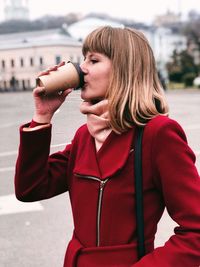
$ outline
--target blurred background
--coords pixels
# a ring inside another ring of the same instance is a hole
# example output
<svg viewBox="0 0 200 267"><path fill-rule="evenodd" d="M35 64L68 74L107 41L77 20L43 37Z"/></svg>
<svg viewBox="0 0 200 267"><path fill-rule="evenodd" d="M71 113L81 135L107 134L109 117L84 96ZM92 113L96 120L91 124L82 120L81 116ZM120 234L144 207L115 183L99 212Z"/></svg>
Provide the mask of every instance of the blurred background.
<svg viewBox="0 0 200 267"><path fill-rule="evenodd" d="M31 203L22 203L16 200L14 192L14 177L19 141L19 126L31 120L34 110L33 106L32 91L35 86L35 78L39 72L64 60L69 60L80 63L83 59L81 51L82 41L89 32L98 26L109 25L116 27L131 27L141 30L147 37L154 52L159 76L164 88L170 109L170 117L176 119L186 132L189 144L196 156L196 166L200 172L200 122L199 118L200 110L200 6L198 0L157 0L145 1L125 0L121 1L107 0L96 1L92 0L75 0L71 1L61 0L52 1L46 0L0 0L0 267L62 267L66 247L71 237L73 229L73 223L68 194L64 194L48 200ZM79 111L80 100L80 91L73 91L53 118L53 127L51 147L51 152L64 149L65 145L71 141L77 128L85 122L85 117ZM163 245L173 233L173 228L177 225L165 212L159 224L155 242L156 247Z"/></svg>
<svg viewBox="0 0 200 267"><path fill-rule="evenodd" d="M81 48L81 43L85 36L94 28L103 25L121 26L132 27L141 30L147 37L154 51L160 78L163 83L164 88L175 88L196 87L200 86L200 80L199 76L200 68L200 6L196 0L166 0L161 2L157 0L149 1L142 0L138 1L128 0L120 1L116 2L103 0L98 2L77 0L73 1L66 1L62 0L52 1L45 0L41 1L33 0L0 0L0 91L17 90L27 90L32 89L35 85L35 75L42 69L58 63L62 60L70 60L78 62L82 61Z"/></svg>

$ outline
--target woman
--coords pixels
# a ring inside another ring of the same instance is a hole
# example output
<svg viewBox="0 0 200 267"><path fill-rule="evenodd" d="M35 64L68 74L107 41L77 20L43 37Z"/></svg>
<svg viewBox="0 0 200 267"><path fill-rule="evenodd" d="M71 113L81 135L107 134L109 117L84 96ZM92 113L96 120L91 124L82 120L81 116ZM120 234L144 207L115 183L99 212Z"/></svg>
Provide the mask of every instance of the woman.
<svg viewBox="0 0 200 267"><path fill-rule="evenodd" d="M85 84L81 92L81 96L84 101L81 105L81 112L87 115L87 124L80 127L76 133L71 144L66 146L64 150L49 156L49 149L51 137L51 120L54 113L64 101L71 90L67 90L50 98L46 98L42 87L36 88L33 93L35 101L35 111L32 122L22 126L20 130L21 137L18 160L16 166L15 185L17 198L22 201L32 201L44 199L69 191L74 221L74 232L66 253L64 267L97 267L101 266L114 267L161 267L196 267L200 265L200 180L195 164L195 155L188 146L184 132L177 122L168 118L168 107L157 74L153 53L148 42L142 33L133 29L121 28L102 27L97 29L88 35L83 45L84 61L81 65L84 75ZM137 243L135 207L134 167L133 167L135 135L137 128L145 125L142 146L143 186L143 191L146 255L138 261L137 252ZM158 222L162 215L165 205L172 219L180 226L175 228L175 234L168 240L164 246L155 249L153 244Z"/></svg>

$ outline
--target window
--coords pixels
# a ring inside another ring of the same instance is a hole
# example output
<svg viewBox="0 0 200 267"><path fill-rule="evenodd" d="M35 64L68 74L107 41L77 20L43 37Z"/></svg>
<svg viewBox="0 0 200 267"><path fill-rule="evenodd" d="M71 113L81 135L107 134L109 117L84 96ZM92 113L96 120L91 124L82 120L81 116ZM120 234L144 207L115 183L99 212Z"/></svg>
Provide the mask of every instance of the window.
<svg viewBox="0 0 200 267"><path fill-rule="evenodd" d="M3 70L4 68L5 70L5 60L2 60L1 65Z"/></svg>
<svg viewBox="0 0 200 267"><path fill-rule="evenodd" d="M59 64L61 61L61 56L56 56L55 60L55 64Z"/></svg>
<svg viewBox="0 0 200 267"><path fill-rule="evenodd" d="M11 67L13 68L15 65L14 59L11 59Z"/></svg>
<svg viewBox="0 0 200 267"><path fill-rule="evenodd" d="M40 57L39 59L40 65L43 65L44 64L43 59L43 57Z"/></svg>
<svg viewBox="0 0 200 267"><path fill-rule="evenodd" d="M20 66L23 67L24 67L24 62L23 58L20 58Z"/></svg>
<svg viewBox="0 0 200 267"><path fill-rule="evenodd" d="M24 92L27 88L26 87L26 83L24 79L22 81L22 89Z"/></svg>
<svg viewBox="0 0 200 267"><path fill-rule="evenodd" d="M74 56L70 55L69 59L72 63L73 61L73 57Z"/></svg>
<svg viewBox="0 0 200 267"><path fill-rule="evenodd" d="M34 65L34 61L32 57L30 59L30 66L33 66Z"/></svg>

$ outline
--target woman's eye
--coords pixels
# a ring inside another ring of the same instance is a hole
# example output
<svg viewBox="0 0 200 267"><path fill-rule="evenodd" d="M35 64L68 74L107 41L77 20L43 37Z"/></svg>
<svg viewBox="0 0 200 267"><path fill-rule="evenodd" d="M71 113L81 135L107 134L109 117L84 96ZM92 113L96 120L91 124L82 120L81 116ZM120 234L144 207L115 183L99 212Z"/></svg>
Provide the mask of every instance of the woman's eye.
<svg viewBox="0 0 200 267"><path fill-rule="evenodd" d="M94 64L98 62L99 61L95 59L91 59L91 63Z"/></svg>

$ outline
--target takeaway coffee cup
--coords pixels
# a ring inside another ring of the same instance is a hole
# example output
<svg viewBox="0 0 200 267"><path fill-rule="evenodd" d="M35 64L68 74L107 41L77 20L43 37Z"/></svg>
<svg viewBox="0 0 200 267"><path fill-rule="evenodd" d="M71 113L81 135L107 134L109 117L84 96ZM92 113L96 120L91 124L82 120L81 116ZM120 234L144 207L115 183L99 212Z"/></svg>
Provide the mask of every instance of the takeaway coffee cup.
<svg viewBox="0 0 200 267"><path fill-rule="evenodd" d="M65 90L69 88L73 88L76 90L82 87L84 83L84 75L78 63L73 63L69 61L66 64L60 67L56 70L54 71L50 71L49 74L40 76L36 79L37 86L41 86L45 87L45 94L49 94Z"/></svg>

